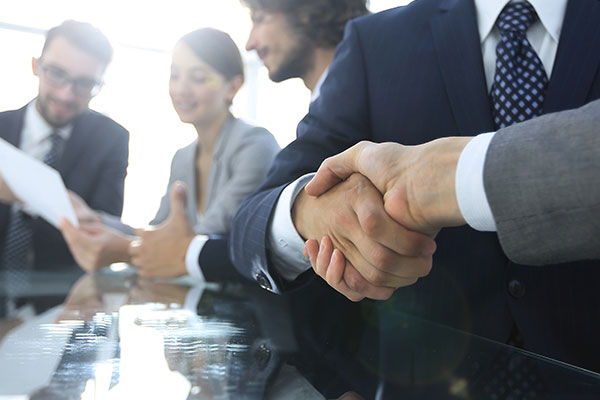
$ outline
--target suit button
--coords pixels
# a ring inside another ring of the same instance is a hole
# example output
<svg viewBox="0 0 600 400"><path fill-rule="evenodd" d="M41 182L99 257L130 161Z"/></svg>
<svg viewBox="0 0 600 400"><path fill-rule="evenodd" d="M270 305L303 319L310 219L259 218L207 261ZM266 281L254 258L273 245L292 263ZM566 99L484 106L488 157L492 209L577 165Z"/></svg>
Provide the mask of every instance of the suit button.
<svg viewBox="0 0 600 400"><path fill-rule="evenodd" d="M520 298L524 296L525 292L525 287L521 281L517 280L511 280L508 284L508 290L511 295L515 298Z"/></svg>
<svg viewBox="0 0 600 400"><path fill-rule="evenodd" d="M257 273L255 277L255 278L257 282L263 289L269 290L273 289L268 279L262 270L261 272Z"/></svg>

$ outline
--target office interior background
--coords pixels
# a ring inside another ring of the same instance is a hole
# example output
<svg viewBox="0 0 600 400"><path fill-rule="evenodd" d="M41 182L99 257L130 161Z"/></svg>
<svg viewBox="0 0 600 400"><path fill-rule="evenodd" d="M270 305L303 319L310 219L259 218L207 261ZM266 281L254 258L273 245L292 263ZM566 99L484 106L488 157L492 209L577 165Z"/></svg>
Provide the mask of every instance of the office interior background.
<svg viewBox="0 0 600 400"><path fill-rule="evenodd" d="M31 73L31 58L40 56L45 31L68 18L90 22L101 30L110 38L116 53L105 75L105 84L101 92L92 100L90 107L109 116L127 128L130 133L130 150L128 174L125 185L124 221L134 226L144 226L154 215L167 185L172 157L176 150L191 142L195 136L194 127L180 122L171 104L168 92L168 84L170 69L170 51L177 40L186 33L198 28L208 26L223 30L230 34L242 52L246 69L246 82L234 101L232 112L237 116L269 129L282 147L294 139L296 126L308 109L310 94L299 78L276 84L269 80L267 71L254 52L248 53L244 49L251 24L248 10L240 5L239 0L173 0L169 2L140 0L24 0L15 2L4 0L0 20L0 111L20 108L36 96L38 81ZM375 12L409 3L411 0L369 0L369 10Z"/></svg>

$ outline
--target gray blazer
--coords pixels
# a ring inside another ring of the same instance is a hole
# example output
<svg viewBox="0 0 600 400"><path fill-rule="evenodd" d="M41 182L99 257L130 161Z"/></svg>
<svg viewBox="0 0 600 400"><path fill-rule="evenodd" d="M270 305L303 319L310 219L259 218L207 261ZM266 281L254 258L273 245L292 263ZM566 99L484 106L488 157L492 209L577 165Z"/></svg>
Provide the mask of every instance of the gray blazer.
<svg viewBox="0 0 600 400"><path fill-rule="evenodd" d="M539 265L590 259L600 259L600 99L578 109L547 115L500 130L493 138L487 153L484 170L484 181L485 189L497 227L499 239L505 252L510 259L520 264Z"/></svg>
<svg viewBox="0 0 600 400"><path fill-rule="evenodd" d="M195 161L197 141L177 151L172 161L170 177L166 192L161 201L159 209L151 224L159 224L170 215L170 190L174 182L181 181L186 184L188 190L186 213L195 232L199 234L225 234L230 231L232 218L243 199L253 192L265 178L270 165L280 148L272 135L266 129L253 126L230 115L226 121L215 146L209 180L205 214L200 216L197 212ZM103 216L105 224L128 234L133 234L133 229L121 223L117 217Z"/></svg>

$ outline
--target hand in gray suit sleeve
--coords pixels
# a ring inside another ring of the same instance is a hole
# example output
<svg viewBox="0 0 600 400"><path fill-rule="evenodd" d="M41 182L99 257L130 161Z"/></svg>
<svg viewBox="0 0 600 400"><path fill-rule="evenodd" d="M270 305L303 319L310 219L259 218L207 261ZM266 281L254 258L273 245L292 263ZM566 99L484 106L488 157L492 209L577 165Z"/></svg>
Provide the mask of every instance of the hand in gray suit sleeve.
<svg viewBox="0 0 600 400"><path fill-rule="evenodd" d="M485 160L484 179L486 194L496 222L499 238L504 251L513 261L523 264L540 265L587 259L600 259L600 101L595 101L579 109L548 115L498 131L491 143Z"/></svg>

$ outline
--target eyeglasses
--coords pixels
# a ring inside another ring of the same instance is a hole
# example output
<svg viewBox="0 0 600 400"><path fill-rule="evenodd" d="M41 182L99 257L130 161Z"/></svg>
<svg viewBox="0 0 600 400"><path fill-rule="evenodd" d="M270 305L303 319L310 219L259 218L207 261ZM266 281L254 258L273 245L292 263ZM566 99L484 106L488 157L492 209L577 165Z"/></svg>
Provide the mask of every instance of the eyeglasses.
<svg viewBox="0 0 600 400"><path fill-rule="evenodd" d="M70 84L72 85L72 89L75 94L79 96L95 96L101 88L103 84L102 82L89 78L71 78L66 71L58 67L40 62L39 67L44 77L50 85L58 89L65 87L65 85Z"/></svg>

